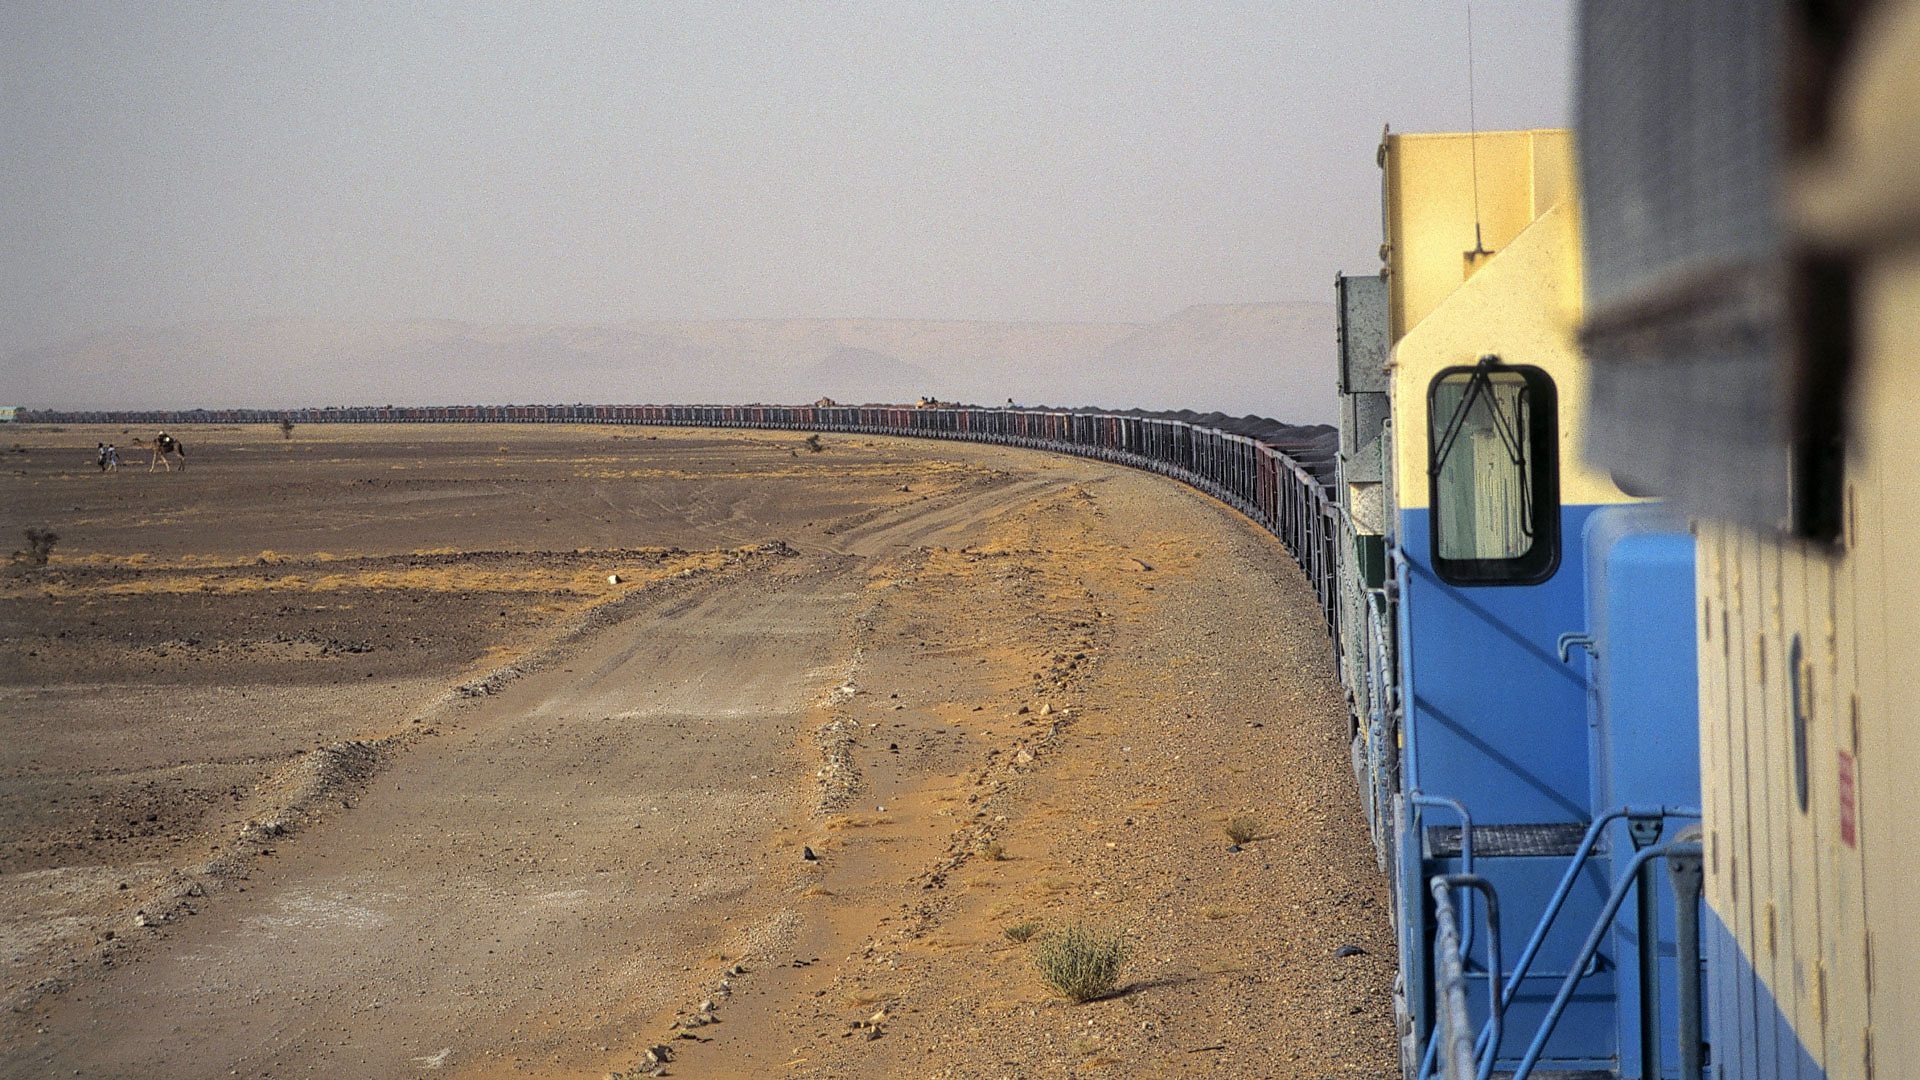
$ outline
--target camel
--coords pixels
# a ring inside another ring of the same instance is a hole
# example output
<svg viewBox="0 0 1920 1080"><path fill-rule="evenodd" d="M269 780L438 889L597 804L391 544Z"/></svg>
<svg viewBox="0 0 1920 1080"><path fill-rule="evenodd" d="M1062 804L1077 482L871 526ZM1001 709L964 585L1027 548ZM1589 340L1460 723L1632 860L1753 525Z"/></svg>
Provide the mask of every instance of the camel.
<svg viewBox="0 0 1920 1080"><path fill-rule="evenodd" d="M185 472L186 466L184 448L180 442L165 432L160 432L153 444L152 457L149 468L149 473L157 466L164 466L167 471L172 471L172 465L169 459L171 455L178 455L180 459L180 469Z"/></svg>

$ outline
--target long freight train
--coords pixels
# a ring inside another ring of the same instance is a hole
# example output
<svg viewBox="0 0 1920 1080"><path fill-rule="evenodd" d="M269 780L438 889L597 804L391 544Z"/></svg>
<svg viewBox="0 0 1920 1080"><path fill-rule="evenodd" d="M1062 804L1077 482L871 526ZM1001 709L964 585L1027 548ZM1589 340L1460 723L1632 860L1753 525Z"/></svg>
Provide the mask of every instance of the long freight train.
<svg viewBox="0 0 1920 1080"><path fill-rule="evenodd" d="M1170 417L1075 410L874 405L571 405L365 406L289 409L226 409L85 411L20 410L20 423L143 425L178 429L197 424L430 423L506 423L605 424L767 429L957 439L1070 453L1148 469L1177 478L1237 508L1279 537L1313 578L1332 628L1338 510L1329 497L1335 461L1331 433L1326 427L1292 427L1264 422L1248 425L1258 436Z"/></svg>
<svg viewBox="0 0 1920 1080"><path fill-rule="evenodd" d="M1920 364L1920 108L1920 1L1849 5L1592 3L1583 6L1580 130L1394 135L1382 141L1383 271L1338 279L1340 428L1239 433L1174 417L1032 409L865 406L494 406L21 414L21 421L138 423L527 422L749 427L962 439L1080 454L1162 472L1228 502L1283 539L1318 591L1349 700L1354 770L1373 843L1391 884L1402 971L1396 992L1404 1077L1697 1078L1920 1077L1920 838L1897 800L1903 780L1920 772L1920 743L1902 731L1920 712L1910 645L1920 594Z"/></svg>
<svg viewBox="0 0 1920 1080"><path fill-rule="evenodd" d="M1674 854L1673 837L1699 817L1690 705L1659 699L1691 657L1691 543L1574 453L1584 414L1581 356L1572 336L1580 298L1571 139L1562 131L1390 136L1383 145L1388 265L1380 276L1339 278L1341 427L1336 440L1324 429L1280 429L1257 437L1169 417L1032 409L859 406L524 405L32 414L26 420L181 426L196 423L594 423L763 428L962 439L1074 453L1159 471L1224 500L1278 536L1307 572L1321 601L1350 703L1354 765L1374 842L1392 885L1402 967L1398 1004L1406 1075L1452 1073L1474 1056L1512 1068L1526 1048L1557 1074L1634 1075L1635 1051L1658 1061L1655 1041L1682 1021L1673 907L1652 860ZM1606 702L1657 705L1657 714L1610 726ZM1635 733L1663 725L1685 726L1687 738L1647 747Z"/></svg>

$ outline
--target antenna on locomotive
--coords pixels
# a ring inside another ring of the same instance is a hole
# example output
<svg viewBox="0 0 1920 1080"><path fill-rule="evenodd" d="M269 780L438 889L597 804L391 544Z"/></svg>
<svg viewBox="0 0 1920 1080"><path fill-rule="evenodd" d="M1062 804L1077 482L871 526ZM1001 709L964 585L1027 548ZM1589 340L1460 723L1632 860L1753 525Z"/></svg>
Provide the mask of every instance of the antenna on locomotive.
<svg viewBox="0 0 1920 1080"><path fill-rule="evenodd" d="M1493 252L1485 248L1482 237L1480 202L1480 182L1477 158L1477 116L1475 102L1475 85L1472 8L1471 0L1466 0L1466 16L1470 135L1471 182L1475 238L1475 247L1463 253L1463 279L1470 277Z"/></svg>

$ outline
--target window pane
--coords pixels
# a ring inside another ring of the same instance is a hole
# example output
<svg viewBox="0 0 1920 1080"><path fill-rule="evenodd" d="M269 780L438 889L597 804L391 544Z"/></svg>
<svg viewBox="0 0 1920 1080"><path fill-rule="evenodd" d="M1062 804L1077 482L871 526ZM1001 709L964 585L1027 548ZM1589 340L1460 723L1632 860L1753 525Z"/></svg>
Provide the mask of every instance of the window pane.
<svg viewBox="0 0 1920 1080"><path fill-rule="evenodd" d="M1512 560L1526 556L1535 543L1532 497L1533 475L1530 398L1526 378L1517 372L1481 373L1476 387L1474 373L1464 372L1444 377L1433 389L1431 426L1436 469L1433 512L1437 555L1448 560Z"/></svg>

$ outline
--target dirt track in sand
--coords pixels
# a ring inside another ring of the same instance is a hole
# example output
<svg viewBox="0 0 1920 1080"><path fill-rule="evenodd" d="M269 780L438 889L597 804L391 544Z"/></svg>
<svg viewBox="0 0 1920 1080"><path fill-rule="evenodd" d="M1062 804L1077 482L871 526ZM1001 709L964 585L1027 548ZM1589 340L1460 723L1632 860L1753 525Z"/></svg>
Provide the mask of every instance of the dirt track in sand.
<svg viewBox="0 0 1920 1080"><path fill-rule="evenodd" d="M1378 1075L1392 1068L1385 993L1392 960L1376 881L1345 783L1341 719L1304 587L1275 546L1225 511L1162 480L1083 462L984 448L831 437L827 454L806 454L797 436L554 428L316 429L188 432L194 472L97 476L79 469L95 432L31 433L7 483L13 514L63 533L53 565L5 583L0 799L7 1075L593 1075L631 1068L705 998L716 1021L673 1041L678 1075ZM1054 1004L1002 927L1082 918L1126 928L1137 944L1126 993L1082 1008ZM1219 821L1247 811L1271 825L1271 838L1228 855ZM848 1027L884 1008L880 1039Z"/></svg>

